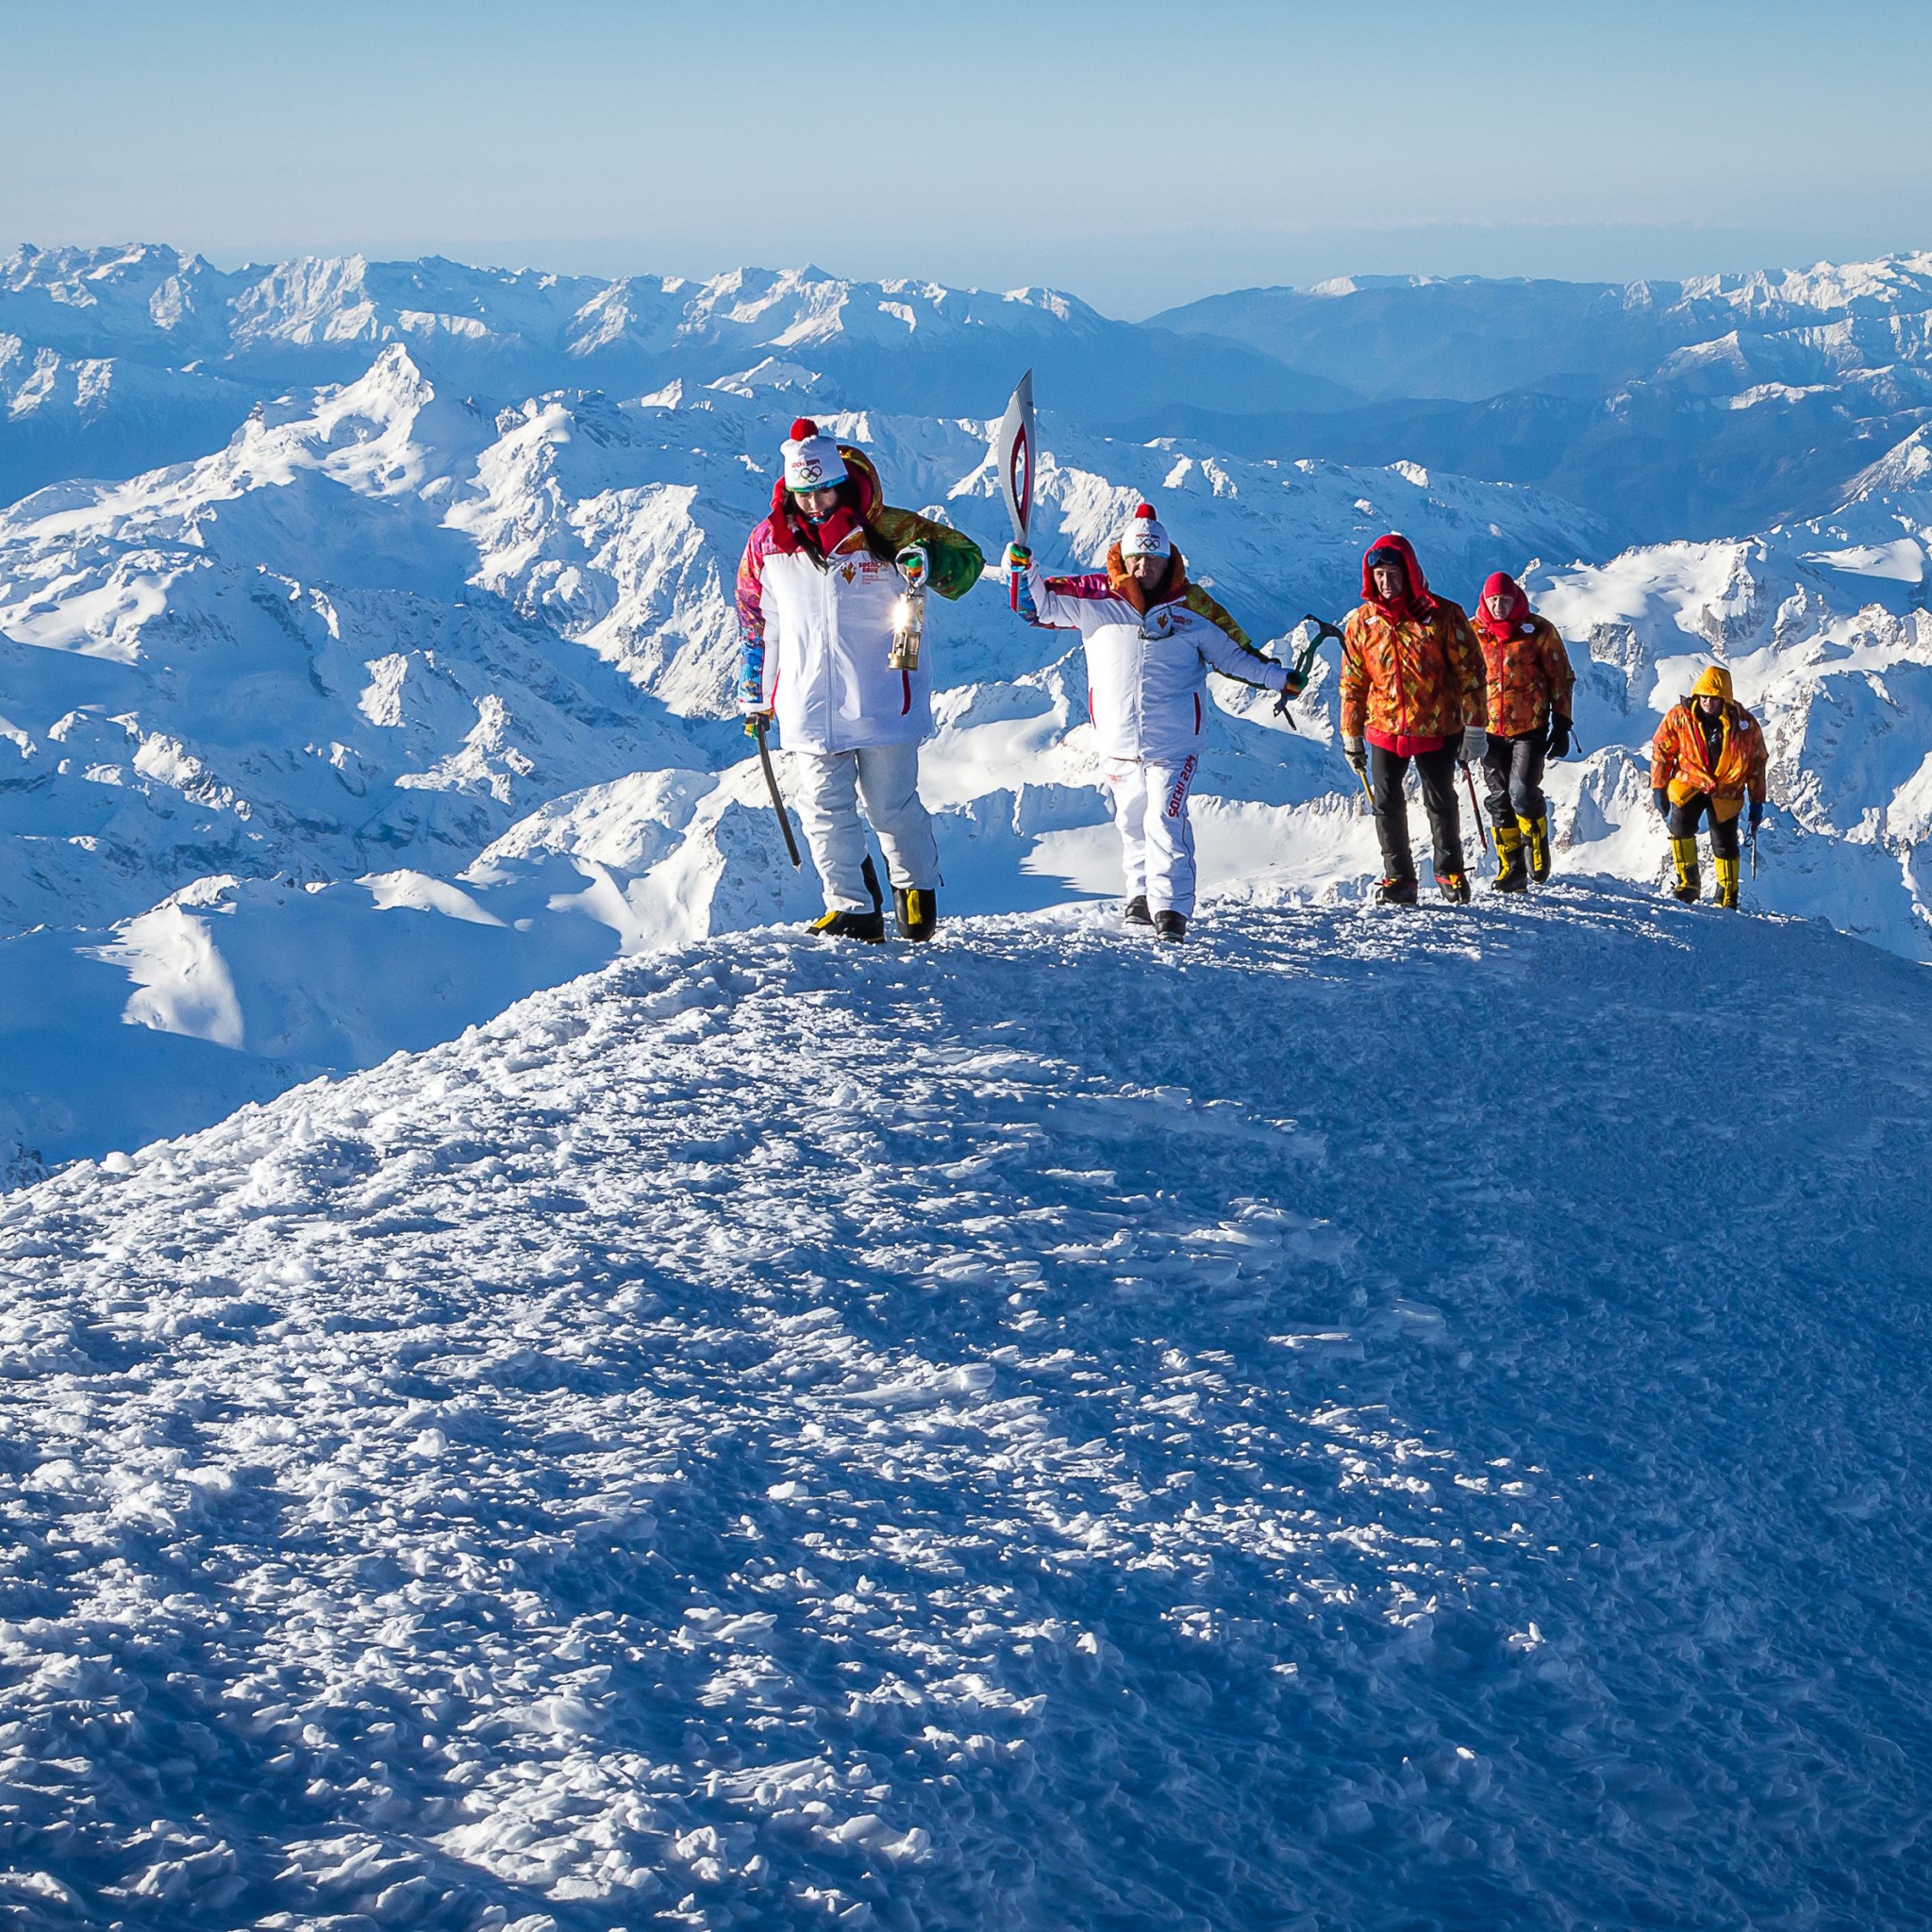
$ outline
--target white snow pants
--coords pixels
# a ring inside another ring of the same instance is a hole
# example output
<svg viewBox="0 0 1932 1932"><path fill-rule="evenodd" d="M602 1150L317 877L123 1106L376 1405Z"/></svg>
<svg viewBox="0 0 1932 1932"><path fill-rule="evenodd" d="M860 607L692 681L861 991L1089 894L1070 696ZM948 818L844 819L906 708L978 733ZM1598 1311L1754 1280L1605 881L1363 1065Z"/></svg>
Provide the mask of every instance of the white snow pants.
<svg viewBox="0 0 1932 1932"><path fill-rule="evenodd" d="M1191 917L1194 903L1196 873L1193 841L1189 814L1189 795L1198 762L1191 754L1178 761L1123 759L1111 760L1105 769L1116 824L1121 836L1126 896L1146 895L1150 911L1174 910Z"/></svg>
<svg viewBox="0 0 1932 1932"><path fill-rule="evenodd" d="M791 752L788 762L796 778L799 814L829 909L870 910L873 903L861 874L867 844L858 808L859 799L884 851L891 887L930 891L938 885L938 851L930 818L917 792L919 745L904 742L837 753Z"/></svg>

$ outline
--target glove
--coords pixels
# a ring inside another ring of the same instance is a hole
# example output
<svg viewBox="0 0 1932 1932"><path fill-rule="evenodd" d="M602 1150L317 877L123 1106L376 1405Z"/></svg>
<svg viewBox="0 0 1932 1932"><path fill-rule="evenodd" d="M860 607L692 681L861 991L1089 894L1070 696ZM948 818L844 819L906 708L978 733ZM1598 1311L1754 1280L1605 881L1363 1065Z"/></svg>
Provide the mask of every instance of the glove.
<svg viewBox="0 0 1932 1932"><path fill-rule="evenodd" d="M1003 566L1008 573L1024 572L1031 563L1031 555L1029 547L1017 541L1008 543L1004 556Z"/></svg>
<svg viewBox="0 0 1932 1932"><path fill-rule="evenodd" d="M1671 815L1671 807L1668 790L1663 788L1653 789L1653 799L1659 815L1667 821Z"/></svg>
<svg viewBox="0 0 1932 1932"><path fill-rule="evenodd" d="M1342 741L1344 755L1348 763L1358 773L1365 773L1367 766L1367 750L1363 740L1344 737Z"/></svg>
<svg viewBox="0 0 1932 1932"><path fill-rule="evenodd" d="M929 558L925 546L921 543L912 543L899 551L894 560L909 590L916 591L925 587L929 574Z"/></svg>
<svg viewBox="0 0 1932 1932"><path fill-rule="evenodd" d="M1460 747L1457 755L1458 762L1465 766L1481 760L1487 753L1489 733L1484 725L1471 724L1464 727Z"/></svg>
<svg viewBox="0 0 1932 1932"><path fill-rule="evenodd" d="M1553 710L1549 719L1546 745L1546 757L1556 758L1567 758L1571 748L1572 720Z"/></svg>
<svg viewBox="0 0 1932 1932"><path fill-rule="evenodd" d="M1749 809L1749 824L1751 831L1755 834L1758 829L1764 814L1765 807L1763 801L1752 801Z"/></svg>
<svg viewBox="0 0 1932 1932"><path fill-rule="evenodd" d="M1299 696L1306 688L1307 680L1306 675L1291 666L1287 671L1283 691L1283 695L1291 699Z"/></svg>

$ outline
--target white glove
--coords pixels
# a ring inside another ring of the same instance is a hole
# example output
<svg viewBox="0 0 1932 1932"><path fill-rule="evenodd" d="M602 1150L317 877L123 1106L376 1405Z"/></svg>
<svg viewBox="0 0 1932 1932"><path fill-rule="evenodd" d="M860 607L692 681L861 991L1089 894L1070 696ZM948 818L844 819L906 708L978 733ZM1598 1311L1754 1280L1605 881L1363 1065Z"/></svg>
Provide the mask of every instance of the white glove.
<svg viewBox="0 0 1932 1932"><path fill-rule="evenodd" d="M1457 755L1458 762L1467 765L1479 761L1486 756L1488 745L1488 731L1482 724L1469 724L1463 729L1461 745Z"/></svg>

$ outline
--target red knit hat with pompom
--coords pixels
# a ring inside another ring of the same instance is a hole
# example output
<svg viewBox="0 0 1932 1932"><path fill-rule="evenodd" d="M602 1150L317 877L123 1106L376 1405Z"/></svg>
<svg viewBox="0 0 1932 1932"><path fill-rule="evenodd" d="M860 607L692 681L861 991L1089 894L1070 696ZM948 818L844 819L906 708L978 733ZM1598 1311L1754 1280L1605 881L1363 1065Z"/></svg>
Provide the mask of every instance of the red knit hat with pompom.
<svg viewBox="0 0 1932 1932"><path fill-rule="evenodd" d="M847 473L835 440L821 433L814 421L802 417L793 422L791 438L782 444L785 487L792 491L809 491L835 486L846 480Z"/></svg>

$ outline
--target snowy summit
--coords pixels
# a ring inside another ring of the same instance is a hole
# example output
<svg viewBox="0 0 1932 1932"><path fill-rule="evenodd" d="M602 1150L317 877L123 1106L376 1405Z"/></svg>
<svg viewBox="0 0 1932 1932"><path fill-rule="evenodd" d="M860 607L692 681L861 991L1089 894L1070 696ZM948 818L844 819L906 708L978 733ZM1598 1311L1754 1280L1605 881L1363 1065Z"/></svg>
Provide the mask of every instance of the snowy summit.
<svg viewBox="0 0 1932 1932"><path fill-rule="evenodd" d="M1931 1906L1919 1850L1926 1691L1913 1585L1927 1498L1911 1446L1926 1397L1919 1223L1870 1215L1922 1192L1929 986L1920 969L1813 926L1658 907L1648 895L1568 886L1500 924L1457 911L1226 915L1181 968L1086 916L970 921L926 949L847 955L766 932L608 968L424 1057L293 1093L191 1139L67 1172L0 1208L11 1351L7 1806L27 1857L5 1882L24 1924L145 1926L922 1924L1911 1924ZM1521 1067L1553 1080L1551 1108L1524 1106ZM1748 998L1752 1025L1711 1003L1714 986Z"/></svg>

